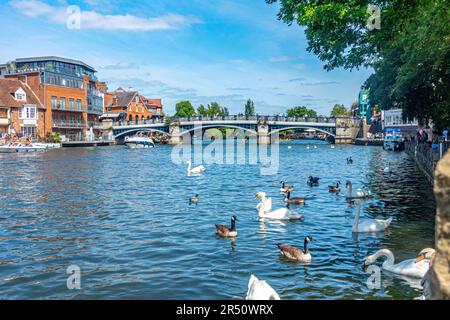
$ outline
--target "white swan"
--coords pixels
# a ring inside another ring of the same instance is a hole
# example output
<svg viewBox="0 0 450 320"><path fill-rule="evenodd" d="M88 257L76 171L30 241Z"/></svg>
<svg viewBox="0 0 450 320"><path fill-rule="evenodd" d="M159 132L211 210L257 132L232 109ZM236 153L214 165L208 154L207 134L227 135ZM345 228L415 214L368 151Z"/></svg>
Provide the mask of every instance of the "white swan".
<svg viewBox="0 0 450 320"><path fill-rule="evenodd" d="M261 202L261 206L260 206L258 214L260 219L277 220L303 220L304 216L291 211L289 209L285 208L281 208L273 211L269 210L266 210L265 206L265 202ZM260 199L265 194L260 192L255 196Z"/></svg>
<svg viewBox="0 0 450 320"><path fill-rule="evenodd" d="M391 172L389 167L388 166L384 168L384 174L389 174Z"/></svg>
<svg viewBox="0 0 450 320"><path fill-rule="evenodd" d="M346 197L351 199L354 198L368 198L371 196L371 192L367 190L359 189L356 190L355 194L353 194L352 189L352 183L349 179L346 183L347 191Z"/></svg>
<svg viewBox="0 0 450 320"><path fill-rule="evenodd" d="M264 207L265 212L268 212L272 210L272 198L266 198L266 194L263 192L259 192L256 196L258 198L262 201L256 206L256 210L259 211L260 211L261 206L265 206ZM261 196L259 198L258 195L258 194Z"/></svg>
<svg viewBox="0 0 450 320"><path fill-rule="evenodd" d="M204 166L199 166L192 169L191 168L191 162L189 161L187 161L188 166L187 169L187 173L188 175L193 174L203 174L206 170Z"/></svg>
<svg viewBox="0 0 450 320"><path fill-rule="evenodd" d="M422 258L420 254L418 259L408 259L395 264L395 260L394 255L389 249L383 249L370 256L366 258L363 263L363 268L369 265L374 263L379 257L384 257L388 258L382 263L382 269L396 274L410 277L419 278L423 278L428 270L430 266L430 258Z"/></svg>
<svg viewBox="0 0 450 320"><path fill-rule="evenodd" d="M388 220L370 219L360 220L361 200L356 200L357 207L354 222L352 228L352 232L356 233L371 232L380 232L386 230L392 222L392 218L386 219Z"/></svg>
<svg viewBox="0 0 450 320"><path fill-rule="evenodd" d="M277 293L266 281L260 280L253 275L251 275L249 281L247 294L245 300L281 300Z"/></svg>

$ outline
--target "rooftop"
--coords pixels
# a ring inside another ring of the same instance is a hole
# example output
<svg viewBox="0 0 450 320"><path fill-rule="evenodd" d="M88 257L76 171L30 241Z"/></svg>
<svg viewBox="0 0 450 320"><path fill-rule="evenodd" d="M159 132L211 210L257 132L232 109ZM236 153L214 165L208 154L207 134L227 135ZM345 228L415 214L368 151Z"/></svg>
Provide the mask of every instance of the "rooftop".
<svg viewBox="0 0 450 320"><path fill-rule="evenodd" d="M25 83L17 79L0 79L0 106L7 107L21 107L25 104L35 104L38 108L43 108L43 106L39 99L35 94L31 88ZM26 101L18 101L14 99L14 94L20 87L25 91L27 99Z"/></svg>
<svg viewBox="0 0 450 320"><path fill-rule="evenodd" d="M54 61L72 64L75 64L86 68L92 70L90 71L96 72L95 68L81 61L72 59L65 58L54 56L45 56L41 57L37 57L23 58L18 58L14 61L17 63L37 62L50 61Z"/></svg>

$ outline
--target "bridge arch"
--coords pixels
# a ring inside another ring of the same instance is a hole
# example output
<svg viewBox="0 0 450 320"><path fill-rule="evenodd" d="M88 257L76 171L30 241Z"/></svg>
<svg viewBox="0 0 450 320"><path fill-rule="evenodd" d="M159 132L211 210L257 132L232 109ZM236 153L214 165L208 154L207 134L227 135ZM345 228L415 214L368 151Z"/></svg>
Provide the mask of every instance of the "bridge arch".
<svg viewBox="0 0 450 320"><path fill-rule="evenodd" d="M220 124L212 124L208 125L204 125L200 127L196 127L184 130L179 133L181 135L183 135L187 133L192 132L197 129L201 129L202 131L206 129L216 128L221 127L238 129L242 129L243 130L251 133L255 135L256 136L258 136L258 132L255 130L243 127L238 125Z"/></svg>
<svg viewBox="0 0 450 320"><path fill-rule="evenodd" d="M115 139L116 139L127 136L133 133L140 132L158 132L164 134L169 134L166 132L158 129L148 128L134 128L120 133L116 135L114 135Z"/></svg>
<svg viewBox="0 0 450 320"><path fill-rule="evenodd" d="M306 130L311 129L321 132L333 137L334 138L336 138L336 134L334 134L330 132L320 128L305 126L288 126L284 128L273 129L267 134L272 135L273 133L277 133L283 131L295 129L302 129Z"/></svg>

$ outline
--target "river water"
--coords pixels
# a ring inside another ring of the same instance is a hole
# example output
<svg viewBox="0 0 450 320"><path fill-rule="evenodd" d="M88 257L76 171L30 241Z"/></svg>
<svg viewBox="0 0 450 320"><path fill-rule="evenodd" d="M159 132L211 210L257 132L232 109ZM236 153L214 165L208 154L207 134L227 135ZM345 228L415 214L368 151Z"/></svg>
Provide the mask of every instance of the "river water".
<svg viewBox="0 0 450 320"><path fill-rule="evenodd" d="M363 258L382 248L390 248L399 260L415 257L422 248L434 246L434 199L431 186L427 184L406 154L387 152L377 147L337 146L334 150L326 143L314 142L318 147L307 149L304 141L279 146L280 168L274 175L261 175L259 164L227 165L205 164L207 171L203 176L186 177L186 166L171 162L172 146L159 146L153 150L129 150L124 147L84 148L56 150L40 154L0 154L0 299L242 299L245 295L250 274L265 280L285 299L412 299L422 295L417 283L382 273L380 289L369 289L366 283L369 275L361 270ZM374 200L364 202L363 217L393 217L391 228L383 234L353 235L351 229L355 210L345 201L344 192L339 196L329 193L327 186L340 180L344 185L347 179L353 180L354 188L365 186L373 192ZM305 221L288 223L260 222L257 215L255 193L262 190L273 198L273 208L281 208L283 204L278 183L283 179L296 186L292 196L310 196L305 206L290 206L291 209L304 215ZM289 262L279 256L275 244L283 243L302 247L306 234L314 238L310 248L314 260L308 264ZM214 223L228 223L232 215L238 216L237 228L239 235L236 241L216 237ZM81 290L68 290L66 268L76 264L81 270ZM309 175L321 177L320 186L312 188L305 183ZM199 204L190 206L188 198L199 193ZM382 170L390 161L393 174L385 175ZM348 166L345 159L351 155L355 163Z"/></svg>

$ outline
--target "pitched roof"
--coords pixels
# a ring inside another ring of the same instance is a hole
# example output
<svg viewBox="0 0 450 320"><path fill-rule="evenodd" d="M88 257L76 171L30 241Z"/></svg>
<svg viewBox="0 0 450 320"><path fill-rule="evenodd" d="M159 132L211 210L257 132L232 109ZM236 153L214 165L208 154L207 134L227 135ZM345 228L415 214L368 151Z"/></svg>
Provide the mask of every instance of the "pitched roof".
<svg viewBox="0 0 450 320"><path fill-rule="evenodd" d="M145 98L143 99L146 105L153 106L162 107L162 100L160 97L159 99L153 98Z"/></svg>
<svg viewBox="0 0 450 320"><path fill-rule="evenodd" d="M108 106L123 107L127 107L134 98L138 92L136 91L117 91L117 90L111 94L113 94L112 100ZM117 99L117 101L115 104L115 99Z"/></svg>
<svg viewBox="0 0 450 320"><path fill-rule="evenodd" d="M21 107L25 104L33 104L40 108L44 108L41 102L29 85L17 79L11 79L0 79L0 106L13 107L17 107L17 108ZM22 101L18 101L14 99L14 94L20 87L25 91L27 100L26 102Z"/></svg>

